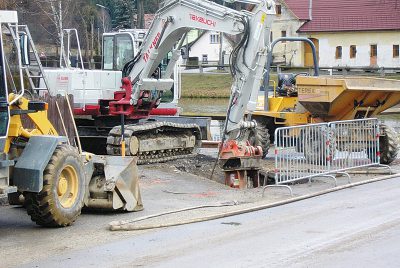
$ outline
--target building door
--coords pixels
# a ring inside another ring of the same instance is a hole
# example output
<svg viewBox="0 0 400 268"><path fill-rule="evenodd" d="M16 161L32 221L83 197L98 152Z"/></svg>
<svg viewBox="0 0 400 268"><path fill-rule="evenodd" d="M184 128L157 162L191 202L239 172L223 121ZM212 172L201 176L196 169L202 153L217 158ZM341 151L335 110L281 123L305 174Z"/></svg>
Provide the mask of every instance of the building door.
<svg viewBox="0 0 400 268"><path fill-rule="evenodd" d="M377 66L377 52L378 54L377 46L378 45L374 44L370 46L370 66Z"/></svg>
<svg viewBox="0 0 400 268"><path fill-rule="evenodd" d="M312 49L310 45L306 43L305 42L304 59L304 66L307 67L313 67L314 63L313 62L313 58ZM314 44L316 48L316 52L318 61L319 61L319 40L314 38L310 38L310 39Z"/></svg>

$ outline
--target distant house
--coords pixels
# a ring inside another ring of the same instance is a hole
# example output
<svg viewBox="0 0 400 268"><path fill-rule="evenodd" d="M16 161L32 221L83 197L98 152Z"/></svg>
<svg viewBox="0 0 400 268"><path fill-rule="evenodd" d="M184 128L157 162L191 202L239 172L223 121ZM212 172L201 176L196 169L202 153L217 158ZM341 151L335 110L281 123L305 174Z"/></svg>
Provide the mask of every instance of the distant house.
<svg viewBox="0 0 400 268"><path fill-rule="evenodd" d="M303 6L299 5L298 6L299 0L291 1L278 0L276 3L276 17L272 25L271 36L271 41L272 41L281 37L298 37L300 34L296 32L303 24L305 22L309 20L308 13ZM305 57L304 52L305 48L303 43L299 42L283 42L276 45L273 52L274 60L274 64L279 64L298 67L304 65Z"/></svg>
<svg viewBox="0 0 400 268"><path fill-rule="evenodd" d="M232 46L229 39L223 35L218 32L209 31L205 31L190 45L189 52L190 57L198 57L199 62L206 63L212 62L216 63L220 60L220 55L221 41L222 43L222 52L225 59L229 56L232 50ZM225 60L225 64L229 64L227 60Z"/></svg>
<svg viewBox="0 0 400 268"><path fill-rule="evenodd" d="M396 0L381 0L377 1L355 0L350 1L346 0L284 0L286 5L301 21L307 19L302 24L297 31L298 35L311 38L319 50L319 62L321 66L328 67L341 66L364 67L368 66L393 67L400 67L399 49L400 41L400 1ZM304 50L304 61L305 65L309 65L310 61L310 53L306 46Z"/></svg>

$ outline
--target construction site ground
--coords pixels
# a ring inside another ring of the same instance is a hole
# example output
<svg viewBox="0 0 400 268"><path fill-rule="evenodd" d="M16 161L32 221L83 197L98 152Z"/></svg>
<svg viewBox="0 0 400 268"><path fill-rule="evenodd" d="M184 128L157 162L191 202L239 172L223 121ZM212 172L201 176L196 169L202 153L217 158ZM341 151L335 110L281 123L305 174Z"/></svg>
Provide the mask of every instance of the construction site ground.
<svg viewBox="0 0 400 268"><path fill-rule="evenodd" d="M128 222L146 216L198 206L217 206L187 211L158 217L139 222L137 226L153 226L169 224L178 224L189 220L205 218L214 215L273 203L293 198L287 189L281 188L269 188L262 197L263 188L241 190L229 188L220 182L224 181L222 171L217 167L213 180L209 179L215 159L217 153L215 149L202 149L198 155L171 162L140 166L140 185L144 207L143 211L131 213L110 213L85 211L71 227L55 229L48 229L37 226L30 220L23 207L4 205L0 207L0 219L1 267L13 267L30 264L57 255L102 245L123 239L154 231L151 229L127 232L123 231L116 232L109 229L110 222L117 221L123 221ZM304 196L326 190L334 187L332 180L322 179L315 179L312 184L305 182L292 185L294 197ZM360 170L351 176L352 183L367 180L388 174L386 170L375 170L375 174L366 174L364 170ZM263 162L263 170L273 170L273 156L269 155ZM338 186L348 184L346 177L338 177ZM395 172L400 172L400 161L396 160L392 167Z"/></svg>

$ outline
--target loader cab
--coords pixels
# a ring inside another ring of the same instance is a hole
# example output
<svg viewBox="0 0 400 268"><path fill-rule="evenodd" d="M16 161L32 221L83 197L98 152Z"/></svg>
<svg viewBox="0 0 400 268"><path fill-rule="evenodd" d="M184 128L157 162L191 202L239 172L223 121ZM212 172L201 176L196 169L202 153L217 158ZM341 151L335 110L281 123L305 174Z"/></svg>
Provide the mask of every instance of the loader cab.
<svg viewBox="0 0 400 268"><path fill-rule="evenodd" d="M8 95L6 75L5 62L4 54L3 37L2 29L0 24L0 150L3 151L5 146L5 142L7 135L9 122L10 120L10 116L8 104Z"/></svg>
<svg viewBox="0 0 400 268"><path fill-rule="evenodd" d="M146 30L136 29L130 30L122 30L118 32L110 33L104 33L103 38L103 45L102 70L121 71L126 63L134 58L138 51L143 41L146 34Z"/></svg>

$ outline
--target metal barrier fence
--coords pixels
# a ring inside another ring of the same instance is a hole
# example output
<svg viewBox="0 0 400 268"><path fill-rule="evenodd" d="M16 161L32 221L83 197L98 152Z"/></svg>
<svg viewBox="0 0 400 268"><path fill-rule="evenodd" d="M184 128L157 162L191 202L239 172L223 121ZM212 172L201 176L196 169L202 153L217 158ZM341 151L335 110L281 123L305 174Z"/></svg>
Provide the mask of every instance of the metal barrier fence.
<svg viewBox="0 0 400 268"><path fill-rule="evenodd" d="M305 179L311 180L316 177L328 177L334 180L336 186L336 174L343 174L347 176L350 183L350 176L345 172L351 169L374 166L384 166L380 164L379 139L379 121L376 119L362 119L358 120L354 120L289 127L278 128L275 132L275 185L281 185Z"/></svg>

